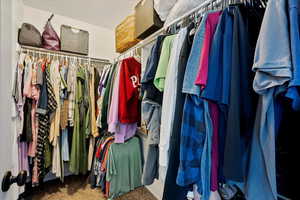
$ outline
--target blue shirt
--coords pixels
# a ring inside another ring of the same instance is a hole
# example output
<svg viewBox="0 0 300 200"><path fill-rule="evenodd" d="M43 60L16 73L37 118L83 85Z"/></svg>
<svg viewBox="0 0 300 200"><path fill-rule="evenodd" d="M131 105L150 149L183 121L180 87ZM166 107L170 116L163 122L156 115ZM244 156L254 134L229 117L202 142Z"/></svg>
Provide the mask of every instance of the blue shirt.
<svg viewBox="0 0 300 200"><path fill-rule="evenodd" d="M223 169L224 157L224 153L226 133L226 124L227 114L229 102L230 89L231 71L232 46L233 30L233 19L232 15L228 11L226 8L223 12L216 30L213 41L210 55L208 75L207 86L202 92L201 97L216 102L219 106L221 110L220 114L219 125L219 180L224 182Z"/></svg>
<svg viewBox="0 0 300 200"><path fill-rule="evenodd" d="M288 0L288 4L289 8L288 10L290 26L290 31L291 55L292 59L293 71L293 75L292 79L289 84L290 89L289 87L287 94L285 95L293 100L293 101L292 105L293 109L300 111L300 96L296 88L296 86L300 86L300 43L299 22L299 16L298 12L299 6L299 1L297 0Z"/></svg>
<svg viewBox="0 0 300 200"><path fill-rule="evenodd" d="M177 184L181 186L187 186L199 182L200 184L197 186L201 188L201 161L202 153L205 140L205 135L206 133L205 128L204 113L204 109L203 99L194 95L187 95L185 101L182 125L181 130L180 153L180 163L178 171L177 180Z"/></svg>
<svg viewBox="0 0 300 200"><path fill-rule="evenodd" d="M252 142L246 191L246 196L247 200L273 200L277 199L276 177L275 160L275 126L274 95L278 89L291 80L292 76L292 68L288 20L286 2L286 0L270 0L268 2L260 32L255 53L253 69L256 73L253 85L254 89L257 93L261 94L257 109L256 118Z"/></svg>
<svg viewBox="0 0 300 200"><path fill-rule="evenodd" d="M200 93L200 87L195 85L194 83L196 79L197 74L201 55L201 51L203 46L204 37L206 20L207 19L207 15L206 13L203 17L198 29L197 30L194 39L189 58L188 59L186 70L184 77L182 92L190 94L198 95L199 97Z"/></svg>

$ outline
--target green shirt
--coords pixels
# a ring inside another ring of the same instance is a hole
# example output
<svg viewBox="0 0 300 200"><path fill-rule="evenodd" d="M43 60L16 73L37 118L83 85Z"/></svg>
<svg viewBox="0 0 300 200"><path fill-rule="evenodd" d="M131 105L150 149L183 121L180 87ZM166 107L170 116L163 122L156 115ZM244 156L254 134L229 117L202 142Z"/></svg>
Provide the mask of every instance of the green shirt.
<svg viewBox="0 0 300 200"><path fill-rule="evenodd" d="M109 198L113 199L123 194L133 190L138 187L142 186L141 179L142 171L141 149L139 140L137 137L133 137L133 138L129 140L122 144L113 143L110 147L109 152L109 156L107 164L107 170L106 181L110 182Z"/></svg>
<svg viewBox="0 0 300 200"><path fill-rule="evenodd" d="M164 89L166 75L169 63L172 47L173 42L176 35L170 35L172 36L167 36L164 40L162 47L162 49L158 65L154 80L154 84L157 89L162 92Z"/></svg>

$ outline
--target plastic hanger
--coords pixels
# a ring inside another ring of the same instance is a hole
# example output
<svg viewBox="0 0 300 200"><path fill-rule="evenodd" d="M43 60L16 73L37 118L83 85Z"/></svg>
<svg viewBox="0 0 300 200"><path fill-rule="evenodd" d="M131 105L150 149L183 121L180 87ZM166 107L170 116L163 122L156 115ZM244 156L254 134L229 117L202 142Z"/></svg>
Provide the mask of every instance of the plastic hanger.
<svg viewBox="0 0 300 200"><path fill-rule="evenodd" d="M89 57L88 59L88 68L90 71L91 67L91 62Z"/></svg>
<svg viewBox="0 0 300 200"><path fill-rule="evenodd" d="M49 64L50 60L50 53L47 53L47 61Z"/></svg>

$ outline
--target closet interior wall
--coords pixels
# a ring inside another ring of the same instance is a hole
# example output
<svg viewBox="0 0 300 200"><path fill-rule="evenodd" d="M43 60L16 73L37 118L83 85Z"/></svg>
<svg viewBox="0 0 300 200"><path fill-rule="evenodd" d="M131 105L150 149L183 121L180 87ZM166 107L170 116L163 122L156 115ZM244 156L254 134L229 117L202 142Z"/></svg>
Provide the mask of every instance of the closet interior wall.
<svg viewBox="0 0 300 200"><path fill-rule="evenodd" d="M112 59L118 55L115 53L115 49L114 31L104 27L99 26L82 21L66 16L61 15L54 12L55 15L51 21L54 28L58 35L60 35L60 29L61 25L66 25L88 31L89 33L89 57L99 58ZM22 22L33 24L42 34L46 21L52 13L49 11L43 10L29 6L24 0L24 6L22 7L23 11Z"/></svg>

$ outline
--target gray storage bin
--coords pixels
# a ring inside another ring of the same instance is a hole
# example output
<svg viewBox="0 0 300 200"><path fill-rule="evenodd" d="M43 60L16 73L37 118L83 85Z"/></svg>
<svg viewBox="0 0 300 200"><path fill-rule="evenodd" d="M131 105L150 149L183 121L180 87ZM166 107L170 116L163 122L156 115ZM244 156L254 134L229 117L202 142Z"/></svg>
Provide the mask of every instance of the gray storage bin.
<svg viewBox="0 0 300 200"><path fill-rule="evenodd" d="M65 25L62 25L61 28L61 38L60 36L61 42L61 51L63 51L81 54L86 55L88 55L89 49L89 35L88 31L83 30L69 26Z"/></svg>

